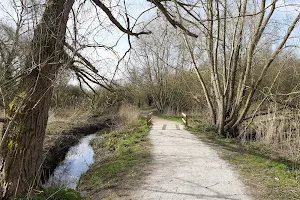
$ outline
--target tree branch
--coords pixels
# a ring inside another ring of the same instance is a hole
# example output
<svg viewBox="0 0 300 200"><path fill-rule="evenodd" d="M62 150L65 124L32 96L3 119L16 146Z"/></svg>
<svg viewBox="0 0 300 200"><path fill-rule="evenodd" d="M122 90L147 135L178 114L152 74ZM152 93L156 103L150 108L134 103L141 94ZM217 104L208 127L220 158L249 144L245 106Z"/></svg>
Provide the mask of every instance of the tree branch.
<svg viewBox="0 0 300 200"><path fill-rule="evenodd" d="M164 6L162 5L160 0L147 0L150 2L156 5L158 8L163 14L166 18L175 28L178 27L184 31L187 35L197 38L199 36L191 32L187 29L180 23L176 21L173 19L172 18Z"/></svg>
<svg viewBox="0 0 300 200"><path fill-rule="evenodd" d="M66 47L74 53L74 55L80 58L88 67L92 72L97 73L98 73L98 71L89 61L76 50L70 45L69 44L65 42L64 44L65 46Z"/></svg>
<svg viewBox="0 0 300 200"><path fill-rule="evenodd" d="M92 0L95 4L103 10L109 18L112 23L116 26L117 26L118 29L127 34L130 35L138 37L139 35L150 34L151 34L151 31L142 31L137 33L133 32L129 29L124 28L119 22L112 14L111 12L101 1L97 0Z"/></svg>

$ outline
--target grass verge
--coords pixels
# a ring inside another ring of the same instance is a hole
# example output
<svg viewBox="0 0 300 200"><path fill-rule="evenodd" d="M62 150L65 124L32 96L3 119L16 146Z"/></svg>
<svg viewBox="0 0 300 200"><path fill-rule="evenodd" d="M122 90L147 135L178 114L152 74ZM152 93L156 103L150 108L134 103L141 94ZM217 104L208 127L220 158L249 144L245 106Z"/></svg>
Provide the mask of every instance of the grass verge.
<svg viewBox="0 0 300 200"><path fill-rule="evenodd" d="M53 187L45 189L44 190L33 196L29 198L30 197L26 197L14 198L13 200L54 200L89 200L88 198L82 197L78 191L71 189L63 187L59 188Z"/></svg>
<svg viewBox="0 0 300 200"><path fill-rule="evenodd" d="M93 148L95 152L95 162L88 171L81 178L78 188L81 193L94 199L108 199L123 195L131 189L134 189L138 184L138 180L143 174L144 168L151 159L150 147L150 143L148 139L149 127L146 126L146 119L143 118L137 122L124 128L103 134L95 139L92 143Z"/></svg>
<svg viewBox="0 0 300 200"><path fill-rule="evenodd" d="M252 142L241 143L232 139L228 139L218 136L208 128L206 124L201 123L193 128L189 128L190 131L207 143L220 149L220 154L222 158L226 160L238 171L249 191L256 200L296 200L300 199L300 164L279 158L268 151L258 143Z"/></svg>
<svg viewBox="0 0 300 200"><path fill-rule="evenodd" d="M156 113L156 115L164 119L166 119L171 121L180 122L178 123L183 123L182 120L182 118L178 116L171 116L162 114Z"/></svg>

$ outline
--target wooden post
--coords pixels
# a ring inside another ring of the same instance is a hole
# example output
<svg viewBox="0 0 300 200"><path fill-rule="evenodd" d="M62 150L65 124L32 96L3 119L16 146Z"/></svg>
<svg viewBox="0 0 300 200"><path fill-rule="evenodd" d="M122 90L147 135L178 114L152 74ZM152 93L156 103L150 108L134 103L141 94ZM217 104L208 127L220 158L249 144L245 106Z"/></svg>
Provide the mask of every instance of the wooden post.
<svg viewBox="0 0 300 200"><path fill-rule="evenodd" d="M187 127L188 125L188 118L186 114L182 112L182 120L185 126Z"/></svg>
<svg viewBox="0 0 300 200"><path fill-rule="evenodd" d="M152 121L152 112L148 114L147 117L147 126L150 126Z"/></svg>

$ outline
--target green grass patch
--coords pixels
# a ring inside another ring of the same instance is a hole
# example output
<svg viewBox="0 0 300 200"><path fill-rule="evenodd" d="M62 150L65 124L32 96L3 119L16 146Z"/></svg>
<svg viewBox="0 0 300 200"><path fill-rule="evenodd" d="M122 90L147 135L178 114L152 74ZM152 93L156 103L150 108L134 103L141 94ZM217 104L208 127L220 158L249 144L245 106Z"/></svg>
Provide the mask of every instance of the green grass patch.
<svg viewBox="0 0 300 200"><path fill-rule="evenodd" d="M98 137L92 144L95 151L95 162L88 171L81 178L78 190L87 192L87 194L92 196L102 191L102 190L114 188L120 186L130 179L132 180L140 176L143 172L143 167L151 160L150 145L148 135L150 128L146 126L146 119L143 118L136 123L122 129L106 133Z"/></svg>
<svg viewBox="0 0 300 200"><path fill-rule="evenodd" d="M50 187L52 188L47 188L31 197L13 198L13 200L28 200L26 199L35 200L88 200L88 198L82 197L78 191L69 188L61 187L63 188Z"/></svg>
<svg viewBox="0 0 300 200"><path fill-rule="evenodd" d="M174 121L181 123L183 123L182 120L181 116L172 116L161 114L157 114L157 116L161 117L161 118L169 120Z"/></svg>
<svg viewBox="0 0 300 200"><path fill-rule="evenodd" d="M300 199L300 167L299 163L295 163L288 160L276 157L260 144L256 142L248 142L242 143L233 139L229 139L218 136L213 131L208 128L207 124L202 123L198 123L198 125L188 129L193 133L197 135L204 141L214 146L220 147L221 157L229 162L240 174L243 178L244 182L255 199L274 200L293 200Z"/></svg>

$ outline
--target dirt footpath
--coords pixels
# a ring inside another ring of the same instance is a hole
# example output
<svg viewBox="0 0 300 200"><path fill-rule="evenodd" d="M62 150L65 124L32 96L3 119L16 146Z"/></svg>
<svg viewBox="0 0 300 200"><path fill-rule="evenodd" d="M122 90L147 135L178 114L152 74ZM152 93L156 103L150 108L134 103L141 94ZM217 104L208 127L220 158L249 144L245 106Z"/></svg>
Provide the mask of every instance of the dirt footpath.
<svg viewBox="0 0 300 200"><path fill-rule="evenodd" d="M198 138L182 128L184 127L178 123L156 117L153 117L153 126L150 132L150 139L153 146L153 155L154 157L149 175L144 182L128 199L137 200L157 200L162 199L169 200L173 199L178 200L194 199L213 200L227 199L234 200L250 200L251 198L247 196L243 185L236 174L226 162L219 158L216 151L209 146L198 140Z"/></svg>

